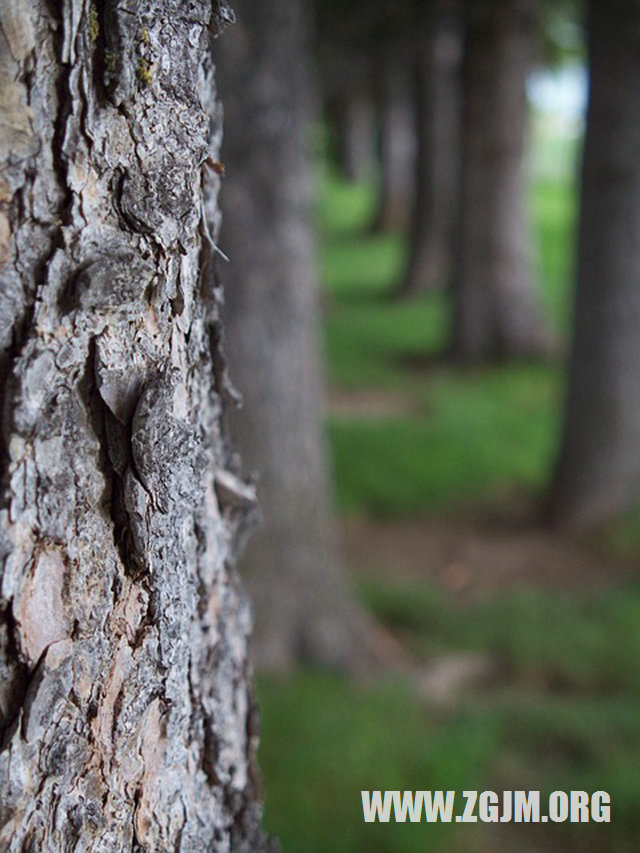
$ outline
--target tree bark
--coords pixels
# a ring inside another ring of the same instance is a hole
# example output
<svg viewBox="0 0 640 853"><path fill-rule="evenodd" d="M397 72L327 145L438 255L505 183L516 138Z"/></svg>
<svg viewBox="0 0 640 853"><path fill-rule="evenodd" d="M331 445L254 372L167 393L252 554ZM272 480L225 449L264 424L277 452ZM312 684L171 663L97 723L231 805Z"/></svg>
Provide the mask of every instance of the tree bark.
<svg viewBox="0 0 640 853"><path fill-rule="evenodd" d="M0 126L0 255L4 284L0 297L2 464L0 615L0 848L9 851L257 851L268 849L261 832L255 761L255 716L247 666L248 609L233 570L235 547L245 514L234 494L246 491L234 473L221 431L222 372L217 342L221 297L210 276L217 222L217 178L205 163L216 156L221 133L208 42L231 14L223 4L207 0L118 2L6 0L0 10L0 67L3 122Z"/></svg>
<svg viewBox="0 0 640 853"><path fill-rule="evenodd" d="M606 5L590 2L588 31L591 83L583 164L574 331L563 439L549 505L554 520L577 528L608 521L630 506L640 493L640 232L638 225L640 214L640 105L637 94L640 83L640 8L630 0L617 0Z"/></svg>
<svg viewBox="0 0 640 853"><path fill-rule="evenodd" d="M421 1L419 5L419 53L416 64L416 113L417 167L415 198L410 231L409 261L400 289L402 296L441 289L449 283L453 252L452 243L458 181L460 107L459 79L461 48L461 31L458 2L449 0Z"/></svg>
<svg viewBox="0 0 640 853"><path fill-rule="evenodd" d="M246 463L259 471L259 493L264 527L251 540L243 567L256 611L255 648L256 663L265 670L285 671L301 659L344 669L360 668L373 660L364 617L353 601L340 565L331 506L328 456L323 428L325 393L319 342L319 289L315 270L311 210L311 178L305 138L313 104L305 49L303 5L291 0L268 0L257 7L248 0L237 0L238 24L219 44L216 55L228 123L224 152L227 170L222 197L225 220L222 243L231 261L224 274L231 372L245 400L248 416L235 418L230 422Z"/></svg>
<svg viewBox="0 0 640 853"><path fill-rule="evenodd" d="M467 0L463 78L462 166L457 254L458 263L454 283L453 355L467 362L507 357L539 355L546 352L549 342L532 276L530 250L531 241L525 213L524 153L527 112L525 81L531 62L537 5L536 0Z"/></svg>

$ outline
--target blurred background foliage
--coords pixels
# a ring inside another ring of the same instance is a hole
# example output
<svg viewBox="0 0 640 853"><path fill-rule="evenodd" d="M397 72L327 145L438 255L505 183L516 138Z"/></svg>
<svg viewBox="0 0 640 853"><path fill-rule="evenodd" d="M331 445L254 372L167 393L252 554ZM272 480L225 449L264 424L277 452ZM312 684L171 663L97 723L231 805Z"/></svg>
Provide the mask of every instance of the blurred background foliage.
<svg viewBox="0 0 640 853"><path fill-rule="evenodd" d="M441 707L430 707L400 678L371 688L325 673L302 670L286 681L261 679L258 695L263 717L261 760L265 786L267 827L280 836L285 850L313 853L328 851L398 853L429 850L567 850L634 851L640 824L640 782L636 770L640 757L640 583L615 575L594 590L584 588L578 575L564 592L532 581L467 603L428 578L407 582L387 573L360 571L356 586L362 602L421 660L455 651L488 652L501 668L492 684ZM446 296L437 292L406 302L388 300L406 252L402 234L366 234L375 201L375 184L346 184L325 161L318 173L327 352L334 401L359 390L402 393L401 415L331 414L330 435L341 515L360 514L374 524L377 516L455 515L458 509L481 515L539 495L546 484L559 428L561 362L503 365L462 371L437 362L444 343ZM360 789L428 789L608 790L613 800L611 825L497 826L363 824ZM546 134L540 121L530 154L530 192L546 303L558 331L567 332L576 198L574 162L580 140ZM625 523L588 544L601 555L603 577L621 549L636 553L636 519L630 515ZM545 165L569 147L562 174L549 179Z"/></svg>
<svg viewBox="0 0 640 853"><path fill-rule="evenodd" d="M267 828L280 837L284 849L304 853L411 853L415 851L629 851L637 849L640 793L640 631L640 532L636 505L611 522L580 533L544 528L539 513L559 448L566 388L579 201L578 170L583 142L585 59L580 4L543 4L544 42L530 79L526 166L527 214L532 225L535 269L554 344L549 357L490 360L467 364L451 362L447 350L452 310L452 289L442 288L398 299L398 290L410 249L407 228L372 228L380 202L380 170L348 179L338 165L330 110L314 126L313 139L322 319L329 385L328 431L342 541L349 578L361 604L391 636L412 667L376 680L349 678L303 665L285 676L261 675L257 685L263 723L260 761L264 777ZM612 824L503 825L363 824L360 789L429 789L607 790L612 796ZM479 663L478 675L439 693L433 664ZM362 35L367 51L388 24L389 5L370 32ZM337 40L358 34L358 2L350 24ZM333 4L325 2L319 23L330 26Z"/></svg>

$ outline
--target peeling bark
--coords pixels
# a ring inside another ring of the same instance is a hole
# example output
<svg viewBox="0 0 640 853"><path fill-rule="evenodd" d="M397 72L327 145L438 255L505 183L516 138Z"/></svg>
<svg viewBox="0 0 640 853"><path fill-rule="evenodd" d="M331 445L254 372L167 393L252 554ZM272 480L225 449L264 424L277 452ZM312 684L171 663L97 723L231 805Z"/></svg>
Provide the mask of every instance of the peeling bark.
<svg viewBox="0 0 640 853"><path fill-rule="evenodd" d="M224 372L211 366L219 363L220 292L213 283L218 177L206 164L217 156L222 129L208 45L231 15L225 4L203 0L5 1L0 8L0 96L4 116L0 129L0 329L2 420L2 461L0 627L0 789L0 849L11 851L261 851L269 847L261 832L255 753L257 735L247 664L248 609L232 568L247 509L220 495L216 481L235 477L221 427Z"/></svg>

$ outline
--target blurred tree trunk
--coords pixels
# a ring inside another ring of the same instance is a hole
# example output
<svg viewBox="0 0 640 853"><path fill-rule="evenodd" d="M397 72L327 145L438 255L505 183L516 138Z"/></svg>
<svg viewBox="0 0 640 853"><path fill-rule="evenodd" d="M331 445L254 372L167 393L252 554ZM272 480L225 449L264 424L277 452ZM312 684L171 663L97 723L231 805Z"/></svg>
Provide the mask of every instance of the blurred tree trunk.
<svg viewBox="0 0 640 853"><path fill-rule="evenodd" d="M259 851L268 848L260 831L254 755L256 736L247 662L248 608L233 573L234 543L242 515L228 498L233 477L221 435L221 388L214 385L212 362L220 358L208 329L218 321L219 297L201 263L213 254L205 235L215 228L217 179L203 172L203 160L216 155L221 131L208 44L229 12L211 0L140 0L133 13L125 4L34 0L0 6L0 69L3 115L0 127L0 257L3 279L0 308L2 455L0 614L0 849L8 851ZM212 221L204 220L203 188Z"/></svg>
<svg viewBox="0 0 640 853"><path fill-rule="evenodd" d="M374 173L376 138L373 106L367 94L363 92L345 92L334 100L330 113L335 137L335 149L338 168L342 177L349 182L363 181L371 178Z"/></svg>
<svg viewBox="0 0 640 853"><path fill-rule="evenodd" d="M448 283L451 268L453 230L458 179L460 106L459 82L460 40L460 10L458 0L418 0L419 29L418 56L416 66L416 112L417 160L416 187L410 234L410 250L408 266L400 289L402 294L409 295L444 287Z"/></svg>
<svg viewBox="0 0 640 853"><path fill-rule="evenodd" d="M551 512L556 520L569 525L586 526L605 521L624 511L640 493L640 232L638 228L640 206L640 6L631 0L615 0L606 4L590 2L588 27L591 82L583 167L574 332L563 441L551 496Z"/></svg>
<svg viewBox="0 0 640 853"><path fill-rule="evenodd" d="M283 672L301 659L341 668L360 667L372 658L364 617L352 601L340 563L331 506L328 455L324 436L325 393L319 346L319 289L315 270L311 212L311 174L305 139L314 105L306 52L304 6L291 0L269 0L257 6L248 0L235 2L238 23L219 44L215 55L228 122L224 149L227 168L222 201L226 221L221 241L232 262L224 269L231 372L245 400L247 411L231 421L231 434L238 440L245 462L259 471L259 493L264 525L250 541L243 569L255 609L254 653L260 668Z"/></svg>
<svg viewBox="0 0 640 853"><path fill-rule="evenodd" d="M532 51L537 28L537 3L533 0L467 0L463 73L462 165L457 254L458 261L454 284L453 355L462 361L479 361L494 358L537 355L545 352L549 343L532 274L531 241L525 210L524 154L527 119L526 78L532 59Z"/></svg>
<svg viewBox="0 0 640 853"><path fill-rule="evenodd" d="M415 189L416 138L413 117L414 113L410 63L407 59L407 51L393 46L382 47L383 56L378 87L378 111L380 127L380 182L378 206L372 224L372 231L402 230L408 227Z"/></svg>

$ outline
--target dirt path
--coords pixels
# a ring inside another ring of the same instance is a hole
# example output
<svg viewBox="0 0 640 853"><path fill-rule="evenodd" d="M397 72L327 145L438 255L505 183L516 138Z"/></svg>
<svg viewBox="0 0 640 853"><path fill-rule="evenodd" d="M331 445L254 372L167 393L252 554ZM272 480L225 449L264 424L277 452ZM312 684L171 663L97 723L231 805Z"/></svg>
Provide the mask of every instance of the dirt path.
<svg viewBox="0 0 640 853"><path fill-rule="evenodd" d="M429 581L462 605L489 598L505 589L519 587L554 589L582 595L627 582L640 574L640 562L607 557L595 547L514 518L503 517L490 519L460 517L456 519L366 520L353 518L343 522L342 535L346 564L354 574L387 581L419 583ZM503 684L503 675L499 660L492 655L474 649L442 654L426 661L407 657L402 637L386 629L381 635L381 652L397 662L401 669L412 672L412 682L419 696L430 705L454 707L460 696L477 688L488 689L496 681Z"/></svg>
<svg viewBox="0 0 640 853"><path fill-rule="evenodd" d="M456 519L367 520L347 519L341 529L346 563L356 573L412 581L428 579L465 599L484 597L504 588L522 585L588 591L618 583L640 574L640 561L609 557L594 545L576 540L514 518L463 518Z"/></svg>

